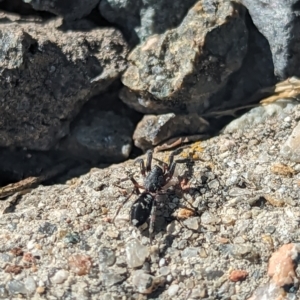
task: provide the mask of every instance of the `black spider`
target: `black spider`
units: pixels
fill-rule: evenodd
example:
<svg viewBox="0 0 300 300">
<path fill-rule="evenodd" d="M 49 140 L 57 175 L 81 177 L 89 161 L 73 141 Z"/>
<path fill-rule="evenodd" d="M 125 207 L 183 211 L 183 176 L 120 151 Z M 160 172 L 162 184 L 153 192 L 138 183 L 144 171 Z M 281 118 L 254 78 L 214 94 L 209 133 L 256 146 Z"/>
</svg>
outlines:
<svg viewBox="0 0 300 300">
<path fill-rule="evenodd" d="M 153 156 L 153 151 L 149 150 L 147 153 L 146 167 L 143 159 L 137 159 L 134 164 L 139 163 L 142 175 L 144 179 L 143 185 L 141 185 L 130 175 L 130 179 L 134 185 L 134 189 L 117 210 L 115 217 L 123 206 L 133 194 L 135 192 L 139 196 L 136 201 L 132 205 L 130 214 L 131 222 L 134 226 L 138 227 L 145 223 L 150 216 L 149 234 L 150 238 L 150 244 L 152 241 L 152 237 L 154 229 L 155 217 L 156 213 L 157 197 L 158 195 L 163 194 L 162 189 L 172 178 L 175 170 L 176 164 L 174 160 L 174 152 L 170 154 L 168 164 L 163 162 L 163 167 L 156 165 L 152 168 L 151 167 L 152 160 Z M 143 189 L 144 190 L 141 194 L 139 189 Z"/>
</svg>

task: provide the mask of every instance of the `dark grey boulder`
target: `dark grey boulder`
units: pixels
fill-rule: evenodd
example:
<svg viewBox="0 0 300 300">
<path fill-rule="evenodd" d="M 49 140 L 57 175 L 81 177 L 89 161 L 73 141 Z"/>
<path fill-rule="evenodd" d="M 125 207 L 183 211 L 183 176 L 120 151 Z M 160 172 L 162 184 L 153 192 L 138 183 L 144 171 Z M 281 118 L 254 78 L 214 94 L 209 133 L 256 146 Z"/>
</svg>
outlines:
<svg viewBox="0 0 300 300">
<path fill-rule="evenodd" d="M 64 1 L 58 0 L 24 0 L 28 3 L 36 10 L 41 11 L 45 11 L 50 12 L 56 15 L 61 16 L 67 20 L 72 20 L 79 19 L 83 17 L 88 15 L 98 4 L 100 0 L 62 0 Z"/>
<path fill-rule="evenodd" d="M 265 36 L 269 43 L 273 59 L 275 75 L 281 80 L 291 76 L 300 76 L 300 21 L 299 17 L 300 9 L 300 2 L 297 0 L 274 0 L 270 1 L 262 0 L 240 0 L 248 9 L 254 23 L 260 32 Z"/>
<path fill-rule="evenodd" d="M 127 67 L 125 58 L 128 52 L 127 45 L 119 31 L 112 29 L 98 29 L 82 32 L 71 31 L 63 32 L 57 29 L 61 24 L 60 20 L 56 20 L 45 25 L 34 23 L 21 24 L 11 23 L 0 25 L 0 67 L 1 71 L 0 82 L 0 147 L 23 147 L 36 150 L 49 150 L 63 137 L 69 133 L 69 124 L 78 113 L 83 105 L 91 96 L 105 90 L 120 74 Z"/>
</svg>

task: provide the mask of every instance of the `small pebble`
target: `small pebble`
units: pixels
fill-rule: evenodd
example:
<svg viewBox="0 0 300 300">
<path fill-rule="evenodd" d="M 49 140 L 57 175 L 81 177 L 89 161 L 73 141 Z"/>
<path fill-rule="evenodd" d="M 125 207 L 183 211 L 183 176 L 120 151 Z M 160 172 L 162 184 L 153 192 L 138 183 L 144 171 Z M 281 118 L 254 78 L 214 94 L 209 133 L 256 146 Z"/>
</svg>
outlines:
<svg viewBox="0 0 300 300">
<path fill-rule="evenodd" d="M 43 286 L 38 286 L 36 290 L 36 291 L 38 294 L 42 294 L 45 293 L 45 287 Z"/>
<path fill-rule="evenodd" d="M 27 245 L 27 249 L 30 250 L 32 250 L 35 246 L 36 242 L 33 240 L 29 240 L 31 241 L 28 241 Z"/>
<path fill-rule="evenodd" d="M 161 258 L 159 262 L 159 267 L 161 267 L 165 266 L 166 262 L 164 258 Z"/>
<path fill-rule="evenodd" d="M 103 272 L 101 275 L 101 279 L 104 286 L 109 287 L 113 286 L 125 280 L 126 278 L 126 277 L 122 275 L 109 272 Z"/>
<path fill-rule="evenodd" d="M 4 284 L 0 284 L 0 299 L 8 299 L 8 292 Z"/>
<path fill-rule="evenodd" d="M 230 274 L 229 279 L 230 281 L 235 282 L 242 281 L 246 279 L 248 275 L 248 272 L 243 270 L 233 270 Z"/>
<path fill-rule="evenodd" d="M 205 211 L 201 216 L 201 223 L 206 225 L 207 224 L 216 224 L 218 220 L 217 219 L 214 215 L 207 211 Z"/>
<path fill-rule="evenodd" d="M 183 224 L 188 228 L 192 230 L 198 230 L 200 226 L 200 218 L 198 217 L 193 217 L 189 218 L 183 221 Z"/>
<path fill-rule="evenodd" d="M 198 250 L 197 248 L 187 247 L 189 248 L 184 249 L 181 254 L 182 258 L 187 258 L 194 257 L 198 256 Z"/>
<path fill-rule="evenodd" d="M 170 268 L 166 266 L 162 267 L 159 269 L 160 276 L 161 275 L 165 276 L 168 275 L 170 272 Z"/>
<path fill-rule="evenodd" d="M 75 232 L 70 232 L 66 234 L 64 238 L 64 242 L 67 243 L 76 244 L 80 242 L 80 238 L 79 233 Z"/>
<path fill-rule="evenodd" d="M 59 270 L 59 272 L 58 270 L 52 278 L 51 277 L 51 282 L 56 284 L 60 284 L 64 282 L 64 281 L 68 278 L 69 274 L 70 273 L 65 270 Z"/>
<path fill-rule="evenodd" d="M 34 278 L 30 276 L 26 278 L 25 277 L 24 283 L 25 287 L 29 294 L 31 294 L 35 292 L 36 290 L 36 283 L 34 279 L 32 279 Z"/>
<path fill-rule="evenodd" d="M 175 284 L 171 285 L 168 289 L 168 295 L 171 297 L 175 296 L 179 290 L 179 285 Z"/>
<path fill-rule="evenodd" d="M 39 227 L 39 232 L 43 234 L 45 234 L 49 236 L 50 236 L 55 232 L 57 231 L 57 226 L 54 224 L 48 223 L 50 222 L 45 222 L 44 224 Z"/>
<path fill-rule="evenodd" d="M 126 247 L 126 252 L 127 260 L 129 267 L 134 268 L 142 266 L 146 259 L 149 255 L 149 251 L 148 247 L 141 244 L 138 240 L 134 239 L 134 240 L 129 241 Z"/>
<path fill-rule="evenodd" d="M 75 254 L 75 255 L 70 256 L 69 261 L 68 259 L 70 269 L 71 271 L 80 276 L 85 275 L 89 273 L 92 265 L 91 258 L 88 256 L 83 255 L 79 254 Z"/>
<path fill-rule="evenodd" d="M 142 294 L 151 294 L 157 287 L 156 281 L 154 276 L 151 275 L 143 272 L 144 271 L 139 270 L 134 273 L 132 281 L 137 291 Z"/>
<path fill-rule="evenodd" d="M 104 267 L 109 266 L 113 266 L 116 261 L 116 257 L 114 251 L 108 248 L 101 248 L 99 252 L 99 259 L 100 265 Z"/>
<path fill-rule="evenodd" d="M 13 280 L 9 282 L 8 281 L 7 287 L 10 294 L 25 294 L 27 293 L 27 289 L 25 287 L 24 283 L 18 280 Z"/>
</svg>

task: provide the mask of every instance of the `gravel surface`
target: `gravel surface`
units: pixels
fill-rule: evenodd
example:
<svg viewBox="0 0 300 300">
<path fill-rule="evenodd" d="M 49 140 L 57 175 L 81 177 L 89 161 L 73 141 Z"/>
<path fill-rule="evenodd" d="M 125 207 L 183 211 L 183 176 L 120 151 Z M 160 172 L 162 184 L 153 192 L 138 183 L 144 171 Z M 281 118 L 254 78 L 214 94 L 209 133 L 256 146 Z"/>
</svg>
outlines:
<svg viewBox="0 0 300 300">
<path fill-rule="evenodd" d="M 112 221 L 118 207 L 130 193 L 133 186 L 127 175 L 132 174 L 142 184 L 142 177 L 137 166 L 131 161 L 105 168 L 94 168 L 85 174 L 51 186 L 40 186 L 23 195 L 13 211 L 4 210 L 13 196 L 0 203 L 1 218 L 0 227 L 0 299 L 24 298 L 35 299 L 193 299 L 247 299 L 260 287 L 269 282 L 268 262 L 272 254 L 283 245 L 296 243 L 300 236 L 299 223 L 300 217 L 299 198 L 300 176 L 300 163 L 287 158 L 282 150 L 300 119 L 300 104 L 284 102 L 253 110 L 229 125 L 220 135 L 209 140 L 187 146 L 174 158 L 187 161 L 178 164 L 174 178 L 166 189 L 167 194 L 159 196 L 153 244 L 149 245 L 148 224 L 138 229 L 129 224 L 129 213 L 136 194 L 122 207 L 113 225 Z M 296 299 L 300 297 L 296 284 L 298 273 L 296 264 L 291 263 L 291 268 L 295 268 L 294 280 L 285 291 L 285 299 Z M 155 153 L 154 157 L 167 161 L 169 153 Z M 299 246 L 290 246 L 294 254 L 292 261 L 297 257 Z"/>
</svg>

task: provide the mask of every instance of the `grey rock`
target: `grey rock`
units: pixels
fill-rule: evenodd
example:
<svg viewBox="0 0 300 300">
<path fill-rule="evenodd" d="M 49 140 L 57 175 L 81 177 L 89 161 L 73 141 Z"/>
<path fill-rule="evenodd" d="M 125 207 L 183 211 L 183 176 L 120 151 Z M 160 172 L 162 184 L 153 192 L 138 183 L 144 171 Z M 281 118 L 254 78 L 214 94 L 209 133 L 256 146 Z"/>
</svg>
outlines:
<svg viewBox="0 0 300 300">
<path fill-rule="evenodd" d="M 69 125 L 86 101 L 93 95 L 105 90 L 109 84 L 119 76 L 119 72 L 124 70 L 126 64 L 125 59 L 128 50 L 124 40 L 118 31 L 110 29 L 96 29 L 91 31 L 81 32 L 71 31 L 64 33 L 56 28 L 61 24 L 61 20 L 55 20 L 44 25 L 33 23 L 19 25 L 14 23 L 0 25 L 0 31 L 1 35 L 0 44 L 2 51 L 0 57 L 0 65 L 2 72 L 0 80 L 0 147 L 23 147 L 36 150 L 48 150 L 61 138 L 67 135 L 69 131 Z"/>
<path fill-rule="evenodd" d="M 127 117 L 118 115 L 111 111 L 97 111 L 91 114 L 84 112 L 80 115 L 74 124 L 70 134 L 67 138 L 60 143 L 59 149 L 66 152 L 75 157 L 79 157 L 87 161 L 95 162 L 117 162 L 122 161 L 129 157 L 132 146 L 132 141 L 133 125 Z"/>
<path fill-rule="evenodd" d="M 167 276 L 170 272 L 170 268 L 166 266 L 162 267 L 159 269 L 159 274 L 163 276 Z"/>
<path fill-rule="evenodd" d="M 0 261 L 5 262 L 11 262 L 13 257 L 10 255 L 5 253 L 1 253 L 0 256 Z"/>
<path fill-rule="evenodd" d="M 112 249 L 106 248 L 101 248 L 99 252 L 99 258 L 100 266 L 104 268 L 108 266 L 112 266 L 115 262 L 116 261 L 116 257 L 114 251 Z"/>
<path fill-rule="evenodd" d="M 68 20 L 72 20 L 79 19 L 89 14 L 98 4 L 100 0 L 66 0 L 62 1 L 58 0 L 42 0 L 44 1 L 36 0 L 24 0 L 24 2 L 29 3 L 35 10 L 46 11 L 50 12 L 59 16 L 61 16 Z"/>
<path fill-rule="evenodd" d="M 276 79 L 274 73 L 274 68 L 272 54 L 270 50 L 270 46 L 267 40 L 257 29 L 254 25 L 248 13 L 245 14 L 245 22 L 248 32 L 248 46 L 247 53 L 244 58 L 242 65 L 239 70 L 231 74 L 226 85 L 210 98 L 211 108 L 204 114 L 206 115 L 211 111 L 218 112 L 228 108 L 239 107 L 257 102 L 268 95 L 267 89 L 276 83 Z M 272 93 L 274 89 L 270 88 L 270 93 Z"/>
<path fill-rule="evenodd" d="M 161 277 L 155 277 L 149 274 L 145 273 L 141 270 L 137 270 L 139 271 L 135 271 L 133 275 L 132 282 L 137 292 L 141 293 L 142 294 L 151 294 L 157 288 L 159 284 L 163 283 L 164 279 Z"/>
<path fill-rule="evenodd" d="M 174 28 L 179 25 L 189 9 L 197 0 L 189 0 L 183 1 L 177 0 L 171 2 L 167 0 L 102 0 L 99 5 L 99 9 L 104 18 L 105 18 L 110 22 L 117 24 L 122 27 L 125 33 L 133 43 L 144 40 L 151 35 L 163 33 L 168 29 Z"/>
<path fill-rule="evenodd" d="M 154 113 L 179 112 L 187 111 L 192 112 L 201 112 L 210 106 L 210 97 L 226 85 L 230 75 L 241 67 L 243 59 L 247 51 L 247 42 L 248 32 L 244 20 L 244 9 L 237 7 L 227 0 L 218 3 L 201 0 L 190 10 L 178 28 L 168 31 L 164 34 L 151 36 L 146 42 L 136 47 L 129 56 L 130 65 L 121 79 L 125 86 L 120 95 L 121 99 L 132 108 L 144 113 Z"/>
<path fill-rule="evenodd" d="M 68 232 L 64 238 L 65 239 L 63 239 L 65 243 L 67 243 L 76 244 L 80 242 L 80 237 L 79 233 L 75 232 Z"/>
<path fill-rule="evenodd" d="M 183 224 L 188 228 L 194 230 L 198 230 L 200 226 L 200 218 L 198 217 L 193 217 L 189 218 L 183 221 Z"/>
<path fill-rule="evenodd" d="M 280 296 L 283 292 L 283 289 L 272 282 L 269 282 L 262 286 L 257 288 L 254 292 L 250 299 L 251 300 L 259 300 L 264 298 L 269 299 L 275 299 Z M 291 297 L 286 297 L 286 299 L 295 299 L 297 298 L 293 297 L 295 295 L 291 295 Z"/>
<path fill-rule="evenodd" d="M 55 276 L 51 277 L 51 282 L 55 284 L 61 284 L 66 281 L 69 276 L 69 272 L 65 270 L 59 270 L 53 275 Z"/>
<path fill-rule="evenodd" d="M 221 250 L 222 251 L 226 252 L 231 255 L 236 259 L 246 259 L 254 262 L 258 260 L 260 256 L 259 254 L 254 247 L 250 244 L 234 244 L 232 245 L 222 245 L 220 246 Z"/>
<path fill-rule="evenodd" d="M 175 284 L 171 285 L 168 289 L 168 296 L 173 297 L 178 293 L 179 289 L 179 285 Z"/>
<path fill-rule="evenodd" d="M 208 122 L 203 119 L 196 114 L 182 115 L 171 113 L 167 114 L 161 115 L 148 115 L 144 116 L 142 120 L 138 124 L 133 135 L 133 139 L 136 146 L 144 150 L 144 151 L 157 145 L 162 142 L 167 140 L 173 137 L 177 137 L 183 135 L 190 135 L 195 134 L 202 133 L 208 130 L 209 126 Z"/>
<path fill-rule="evenodd" d="M 101 278 L 104 286 L 109 287 L 110 287 L 125 280 L 126 278 L 125 276 L 118 274 L 116 274 L 112 272 L 104 272 L 101 274 Z"/>
<path fill-rule="evenodd" d="M 129 267 L 134 268 L 142 266 L 149 254 L 149 250 L 147 246 L 142 245 L 138 240 L 134 239 L 134 240 L 129 241 L 126 247 L 126 252 L 127 260 Z"/>
<path fill-rule="evenodd" d="M 25 277 L 24 283 L 25 287 L 29 294 L 33 294 L 36 290 L 36 286 L 37 287 L 36 283 L 33 277 L 29 276 L 26 279 Z"/>
<path fill-rule="evenodd" d="M 216 280 L 224 275 L 224 272 L 221 270 L 208 269 L 206 270 L 205 270 L 204 274 L 207 279 L 207 280 L 211 281 L 212 280 Z"/>
<path fill-rule="evenodd" d="M 39 232 L 43 234 L 45 234 L 49 236 L 53 235 L 57 230 L 57 226 L 54 224 L 48 223 L 50 222 L 45 222 L 44 224 L 39 227 Z"/>
<path fill-rule="evenodd" d="M 0 284 L 0 299 L 7 299 L 8 297 L 8 292 L 4 284 Z"/>
<path fill-rule="evenodd" d="M 300 76 L 300 71 L 298 67 L 300 61 L 300 45 L 297 38 L 300 29 L 300 25 L 298 17 L 299 11 L 299 7 L 297 6 L 298 0 L 276 0 L 272 1 L 258 0 L 253 1 L 251 0 L 240 0 L 248 9 L 255 25 L 258 29 L 267 39 L 270 45 L 273 59 L 275 75 L 281 79 L 285 79 L 290 76 Z"/>
<path fill-rule="evenodd" d="M 19 280 L 12 280 L 7 283 L 7 288 L 10 294 L 27 294 L 27 289 L 25 287 L 24 283 Z"/>
<path fill-rule="evenodd" d="M 294 162 L 300 162 L 300 146 L 299 148 L 300 142 L 300 122 L 299 122 L 290 135 L 287 140 L 284 144 L 281 149 L 281 153 L 282 157 L 283 157 L 290 160 Z"/>
<path fill-rule="evenodd" d="M 198 254 L 198 250 L 197 248 L 189 247 L 187 248 L 185 248 L 181 255 L 183 258 L 196 257 Z"/>
</svg>

